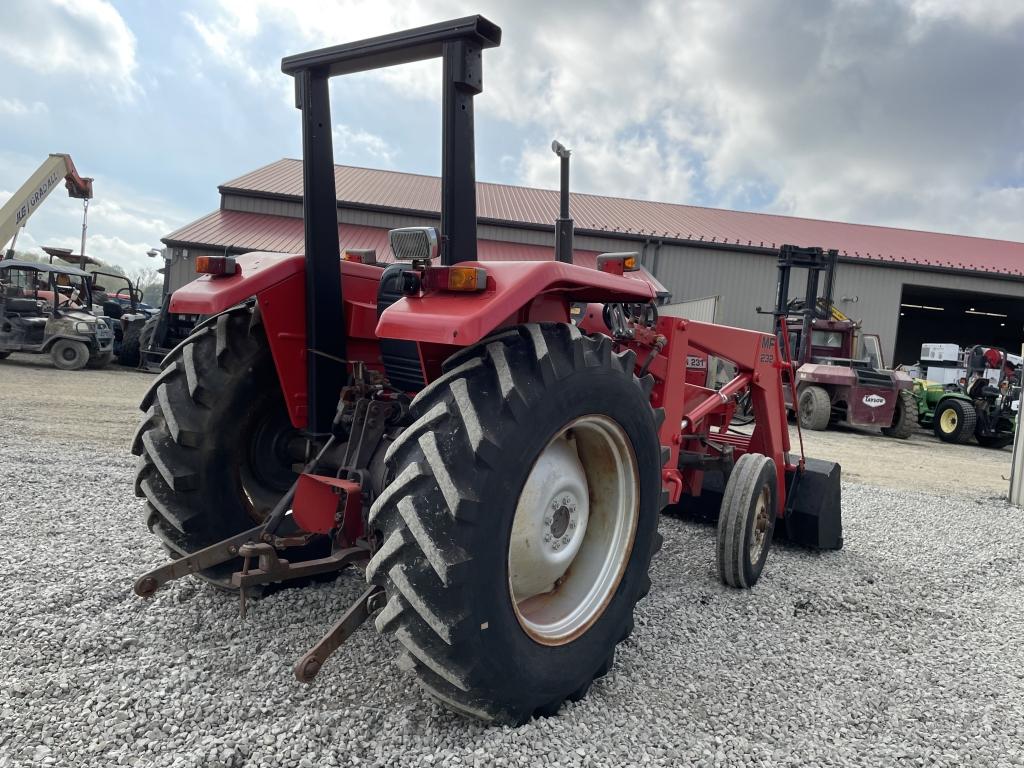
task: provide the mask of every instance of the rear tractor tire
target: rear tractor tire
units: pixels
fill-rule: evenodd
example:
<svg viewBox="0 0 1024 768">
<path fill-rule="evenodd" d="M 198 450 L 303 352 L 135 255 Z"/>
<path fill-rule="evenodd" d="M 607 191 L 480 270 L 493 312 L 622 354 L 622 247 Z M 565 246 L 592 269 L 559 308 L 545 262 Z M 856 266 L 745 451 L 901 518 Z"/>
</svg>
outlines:
<svg viewBox="0 0 1024 768">
<path fill-rule="evenodd" d="M 290 423 L 259 314 L 249 306 L 239 306 L 211 319 L 168 355 L 162 372 L 156 377 L 140 405 L 145 414 L 132 442 L 132 452 L 139 457 L 135 485 L 136 495 L 145 498 L 146 524 L 176 558 L 258 525 L 295 480 L 293 465 L 304 461 L 305 443 Z M 224 588 L 241 561 L 231 561 L 200 575 Z M 299 550 L 288 550 L 288 560 L 298 560 Z M 308 556 L 326 554 L 325 548 Z"/>
<path fill-rule="evenodd" d="M 78 370 L 83 368 L 88 364 L 90 357 L 89 347 L 83 342 L 67 339 L 58 339 L 50 349 L 51 360 L 57 369 L 66 370 Z"/>
<path fill-rule="evenodd" d="M 918 416 L 917 401 L 912 392 L 908 390 L 901 390 L 898 395 L 894 411 L 893 422 L 889 427 L 884 427 L 880 430 L 884 435 L 900 439 L 908 439 L 915 428 L 919 425 Z"/>
<path fill-rule="evenodd" d="M 124 333 L 118 354 L 118 363 L 123 366 L 130 367 L 138 367 L 140 363 L 140 333 L 142 329 L 142 325 L 136 322 L 129 324 Z"/>
<path fill-rule="evenodd" d="M 112 362 L 113 358 L 113 352 L 110 350 L 91 356 L 86 366 L 91 369 L 100 369 L 104 368 Z"/>
<path fill-rule="evenodd" d="M 981 447 L 989 448 L 999 450 L 1013 444 L 1013 434 L 1008 435 L 992 435 L 986 436 L 980 435 L 976 435 L 976 439 Z"/>
<path fill-rule="evenodd" d="M 634 605 L 650 590 L 649 563 L 661 540 L 656 530 L 661 495 L 658 420 L 664 415 L 649 406 L 650 378 L 636 379 L 632 351 L 615 355 L 608 337 L 584 337 L 572 324 L 521 325 L 456 354 L 445 365 L 445 373 L 418 394 L 412 405 L 413 423 L 395 440 L 386 457 L 387 484 L 370 511 L 369 523 L 382 543 L 367 567 L 368 581 L 383 586 L 388 601 L 375 620 L 378 631 L 397 640 L 400 667 L 412 673 L 427 693 L 449 708 L 486 721 L 514 724 L 556 713 L 565 700 L 578 701 L 612 665 L 615 647 L 632 632 Z"/>
<path fill-rule="evenodd" d="M 717 562 L 720 580 L 725 584 L 739 588 L 752 588 L 759 578 L 766 562 L 777 517 L 777 486 L 776 467 L 773 460 L 761 454 L 743 454 L 735 464 L 725 488 L 717 528 Z"/>
<path fill-rule="evenodd" d="M 977 416 L 973 403 L 958 399 L 952 399 L 940 404 L 934 413 L 934 429 L 936 436 L 945 442 L 963 444 L 968 443 L 975 432 L 977 421 Z"/>
<path fill-rule="evenodd" d="M 798 413 L 801 427 L 807 429 L 818 431 L 826 430 L 830 422 L 831 414 L 831 400 L 827 390 L 814 385 L 808 385 L 800 390 L 798 397 Z"/>
</svg>

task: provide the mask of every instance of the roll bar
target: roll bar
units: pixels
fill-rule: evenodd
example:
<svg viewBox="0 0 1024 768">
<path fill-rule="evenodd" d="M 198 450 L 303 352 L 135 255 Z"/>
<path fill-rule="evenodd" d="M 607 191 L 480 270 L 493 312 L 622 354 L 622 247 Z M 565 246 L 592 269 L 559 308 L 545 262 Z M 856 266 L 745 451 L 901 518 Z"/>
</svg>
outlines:
<svg viewBox="0 0 1024 768">
<path fill-rule="evenodd" d="M 295 106 L 302 111 L 306 303 L 309 430 L 314 433 L 329 432 L 339 394 L 346 378 L 346 351 L 339 267 L 338 221 L 328 81 L 331 77 L 440 57 L 443 61 L 442 123 L 441 263 L 446 265 L 477 259 L 473 96 L 483 91 L 482 50 L 500 45 L 501 28 L 481 16 L 475 15 L 286 57 L 282 61 L 282 71 L 295 78 Z"/>
</svg>

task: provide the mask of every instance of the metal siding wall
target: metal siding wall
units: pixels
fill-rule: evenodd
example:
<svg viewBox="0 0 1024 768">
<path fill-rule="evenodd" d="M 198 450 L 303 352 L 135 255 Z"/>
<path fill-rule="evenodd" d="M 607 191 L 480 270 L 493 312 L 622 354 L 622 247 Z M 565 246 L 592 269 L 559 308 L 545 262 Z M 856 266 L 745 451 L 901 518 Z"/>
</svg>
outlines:
<svg viewBox="0 0 1024 768">
<path fill-rule="evenodd" d="M 238 195 L 224 194 L 222 198 L 222 209 L 227 210 L 274 215 L 296 218 L 302 218 L 302 204 L 298 202 L 259 198 Z"/>
<path fill-rule="evenodd" d="M 714 295 L 720 296 L 718 307 L 718 323 L 760 330 L 771 330 L 771 317 L 756 314 L 755 306 L 770 308 L 773 302 L 776 280 L 775 262 L 772 258 L 759 254 L 724 251 L 666 244 L 660 248 L 655 276 L 673 293 L 672 301 L 687 301 Z"/>
<path fill-rule="evenodd" d="M 762 254 L 731 252 L 665 244 L 661 251 L 656 275 L 673 294 L 673 301 L 689 300 L 712 294 L 720 294 L 719 323 L 761 330 L 771 330 L 770 316 L 756 314 L 756 305 L 770 310 L 774 302 L 777 274 L 775 259 Z M 861 322 L 864 332 L 879 334 L 886 360 L 892 360 L 899 320 L 900 302 L 904 285 L 921 285 L 941 288 L 985 292 L 1024 298 L 1024 283 L 960 274 L 947 274 L 915 270 L 845 263 L 841 263 L 837 269 L 834 294 L 837 307 L 850 317 Z M 802 293 L 801 270 L 793 275 L 794 284 L 800 286 L 792 291 L 793 296 Z"/>
<path fill-rule="evenodd" d="M 196 279 L 195 266 L 195 257 L 206 255 L 222 255 L 224 250 L 190 249 L 172 248 L 175 257 L 167 267 L 170 271 L 170 288 L 172 292 Z"/>
<path fill-rule="evenodd" d="M 718 323 L 760 330 L 771 330 L 771 316 L 757 314 L 755 307 L 771 308 L 774 302 L 777 274 L 775 260 L 769 255 L 665 243 L 658 252 L 655 276 L 672 292 L 673 302 L 686 301 L 714 295 L 718 297 Z M 1024 283 L 960 274 L 947 274 L 870 265 L 841 263 L 837 270 L 835 292 L 836 304 L 847 315 L 862 322 L 864 331 L 879 334 L 887 360 L 892 359 L 899 322 L 899 307 L 903 286 L 907 284 L 993 293 L 1024 298 Z M 388 228 L 438 225 L 438 218 L 339 208 L 339 221 L 343 223 Z M 301 203 L 228 195 L 221 196 L 224 209 L 302 218 Z M 477 231 L 481 238 L 511 242 L 554 247 L 554 233 L 519 227 L 480 224 Z M 645 241 L 577 235 L 574 242 L 577 248 L 601 252 L 628 251 L 643 252 Z M 171 273 L 177 287 L 194 278 L 191 260 L 181 266 L 175 265 Z M 650 269 L 653 265 L 655 245 L 647 248 L 645 262 Z M 800 284 L 799 276 L 794 273 L 794 282 Z"/>
</svg>

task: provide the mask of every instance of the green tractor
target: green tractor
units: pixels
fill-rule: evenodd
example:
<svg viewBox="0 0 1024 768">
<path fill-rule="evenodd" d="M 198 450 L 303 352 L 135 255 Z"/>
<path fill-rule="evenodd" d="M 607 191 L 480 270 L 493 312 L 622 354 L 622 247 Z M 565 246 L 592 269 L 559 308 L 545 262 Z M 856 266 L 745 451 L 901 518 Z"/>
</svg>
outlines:
<svg viewBox="0 0 1024 768">
<path fill-rule="evenodd" d="M 1020 368 L 1010 373 L 1006 351 L 995 349 L 1001 355 L 1000 376 L 997 384 L 983 375 L 983 368 L 972 368 L 972 377 L 965 389 L 957 385 L 946 385 L 921 379 L 914 379 L 913 391 L 918 407 L 920 426 L 933 429 L 937 437 L 946 442 L 967 444 L 973 436 L 981 446 L 999 449 L 1012 443 L 1020 406 L 1021 386 Z"/>
</svg>

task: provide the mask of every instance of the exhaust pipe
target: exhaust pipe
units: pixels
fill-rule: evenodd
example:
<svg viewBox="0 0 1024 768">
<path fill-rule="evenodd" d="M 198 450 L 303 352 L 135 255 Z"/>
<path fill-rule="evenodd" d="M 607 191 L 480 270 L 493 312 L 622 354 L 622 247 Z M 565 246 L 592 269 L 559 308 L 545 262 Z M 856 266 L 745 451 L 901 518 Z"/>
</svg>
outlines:
<svg viewBox="0 0 1024 768">
<path fill-rule="evenodd" d="M 556 260 L 565 263 L 573 263 L 573 253 L 574 221 L 570 218 L 569 205 L 569 160 L 571 152 L 556 140 L 551 145 L 552 150 L 560 159 L 561 166 L 560 183 L 560 202 L 559 217 L 556 221 L 555 227 L 556 233 Z"/>
</svg>

